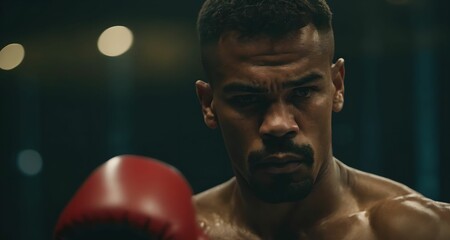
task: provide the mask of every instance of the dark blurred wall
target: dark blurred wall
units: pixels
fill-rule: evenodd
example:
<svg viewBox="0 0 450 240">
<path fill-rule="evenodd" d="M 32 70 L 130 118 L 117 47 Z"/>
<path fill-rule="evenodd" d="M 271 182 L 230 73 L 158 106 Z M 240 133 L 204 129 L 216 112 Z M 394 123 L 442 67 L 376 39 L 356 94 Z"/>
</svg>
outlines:
<svg viewBox="0 0 450 240">
<path fill-rule="evenodd" d="M 25 48 L 25 58 L 21 65 L 10 71 L 0 70 L 0 239 L 49 239 L 58 214 L 81 183 L 95 167 L 115 155 L 129 153 L 155 157 L 174 165 L 183 172 L 197 193 L 228 179 L 232 175 L 219 131 L 210 131 L 204 124 L 194 90 L 194 81 L 203 78 L 195 32 L 195 17 L 202 1 L 81 1 L 74 3 L 55 1 L 24 1 L 2 0 L 0 4 L 0 49 L 12 42 L 22 43 Z M 450 138 L 450 101 L 449 90 L 450 18 L 448 14 L 449 2 L 442 0 L 350 0 L 330 3 L 334 11 L 334 24 L 336 39 L 336 56 L 346 58 L 346 98 L 344 111 L 334 116 L 334 152 L 339 159 L 351 166 L 399 181 L 438 200 L 450 202 Z M 128 52 L 116 58 L 107 57 L 99 53 L 96 46 L 98 37 L 103 30 L 113 25 L 125 25 L 134 32 L 134 44 Z M 29 177 L 18 170 L 18 154 L 27 149 L 36 150 L 42 159 L 42 172 Z"/>
</svg>

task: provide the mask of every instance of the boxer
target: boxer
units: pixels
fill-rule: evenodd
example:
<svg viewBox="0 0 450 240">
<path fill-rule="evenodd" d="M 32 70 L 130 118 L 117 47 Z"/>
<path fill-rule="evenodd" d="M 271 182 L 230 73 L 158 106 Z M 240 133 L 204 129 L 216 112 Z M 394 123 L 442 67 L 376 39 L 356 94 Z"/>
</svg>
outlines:
<svg viewBox="0 0 450 240">
<path fill-rule="evenodd" d="M 101 166 L 88 178 L 63 211 L 56 226 L 54 240 L 121 239 L 138 240 L 151 239 L 203 240 L 207 239 L 270 240 L 312 239 L 317 240 L 450 240 L 450 205 L 428 199 L 408 187 L 390 180 L 351 168 L 334 157 L 332 152 L 331 131 L 332 113 L 341 111 L 344 103 L 344 59 L 334 60 L 334 44 L 330 10 L 325 0 L 206 0 L 199 14 L 198 23 L 203 65 L 208 82 L 196 81 L 196 88 L 206 125 L 221 130 L 235 176 L 228 181 L 191 198 L 192 192 L 182 176 L 170 166 L 154 159 L 137 156 L 121 156 L 111 159 Z"/>
<path fill-rule="evenodd" d="M 341 111 L 344 103 L 344 61 L 341 57 L 334 61 L 334 39 L 329 6 L 322 0 L 206 0 L 199 13 L 198 22 L 202 59 L 207 81 L 196 81 L 196 90 L 201 106 L 205 124 L 210 128 L 220 128 L 229 155 L 235 176 L 227 182 L 194 196 L 198 222 L 210 239 L 242 239 L 287 240 L 291 239 L 362 240 L 414 240 L 450 240 L 450 204 L 433 201 L 399 183 L 351 168 L 332 156 L 332 113 Z"/>
</svg>

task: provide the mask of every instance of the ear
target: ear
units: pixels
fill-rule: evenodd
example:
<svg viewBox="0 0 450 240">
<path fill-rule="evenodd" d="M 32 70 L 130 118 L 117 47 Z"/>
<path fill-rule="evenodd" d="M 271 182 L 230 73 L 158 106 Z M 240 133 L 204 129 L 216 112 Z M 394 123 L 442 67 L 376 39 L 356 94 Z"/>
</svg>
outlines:
<svg viewBox="0 0 450 240">
<path fill-rule="evenodd" d="M 210 128 L 213 129 L 217 128 L 218 124 L 215 114 L 213 100 L 213 93 L 210 84 L 200 80 L 199 80 L 195 83 L 196 87 L 196 90 L 197 96 L 201 105 L 205 124 Z"/>
<path fill-rule="evenodd" d="M 334 112 L 338 112 L 342 110 L 344 103 L 344 90 L 345 90 L 344 86 L 345 68 L 344 63 L 344 59 L 340 58 L 335 62 L 337 63 L 332 64 L 331 71 L 332 75 L 332 79 L 335 90 L 333 98 L 333 110 Z"/>
</svg>

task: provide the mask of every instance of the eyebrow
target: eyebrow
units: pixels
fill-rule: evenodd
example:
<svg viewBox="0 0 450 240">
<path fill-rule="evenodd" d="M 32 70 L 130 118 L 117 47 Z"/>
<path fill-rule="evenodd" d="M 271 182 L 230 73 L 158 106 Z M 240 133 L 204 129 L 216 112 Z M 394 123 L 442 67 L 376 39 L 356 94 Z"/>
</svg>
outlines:
<svg viewBox="0 0 450 240">
<path fill-rule="evenodd" d="M 226 93 L 240 92 L 257 93 L 267 93 L 268 89 L 264 87 L 256 86 L 247 83 L 237 82 L 233 82 L 223 87 L 223 92 Z M 288 81 L 284 83 L 282 83 L 282 88 L 284 89 L 289 88 L 293 88 L 301 86 L 318 80 L 323 78 L 321 74 L 314 72 L 313 72 L 297 80 L 292 81 Z"/>
<path fill-rule="evenodd" d="M 312 82 L 317 81 L 323 78 L 324 77 L 320 74 L 315 72 L 313 72 L 297 80 L 285 82 L 283 83 L 282 84 L 283 89 L 290 88 L 298 87 Z"/>
</svg>

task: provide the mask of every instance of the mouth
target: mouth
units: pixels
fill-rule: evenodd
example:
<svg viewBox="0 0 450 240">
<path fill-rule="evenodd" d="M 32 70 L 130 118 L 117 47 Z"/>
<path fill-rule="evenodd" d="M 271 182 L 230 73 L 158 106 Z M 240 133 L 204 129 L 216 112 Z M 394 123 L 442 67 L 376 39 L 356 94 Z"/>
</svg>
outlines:
<svg viewBox="0 0 450 240">
<path fill-rule="evenodd" d="M 296 155 L 288 154 L 276 154 L 265 157 L 250 167 L 255 171 L 261 171 L 272 174 L 283 174 L 295 172 L 301 166 L 306 164 L 305 159 L 300 156 Z"/>
</svg>

